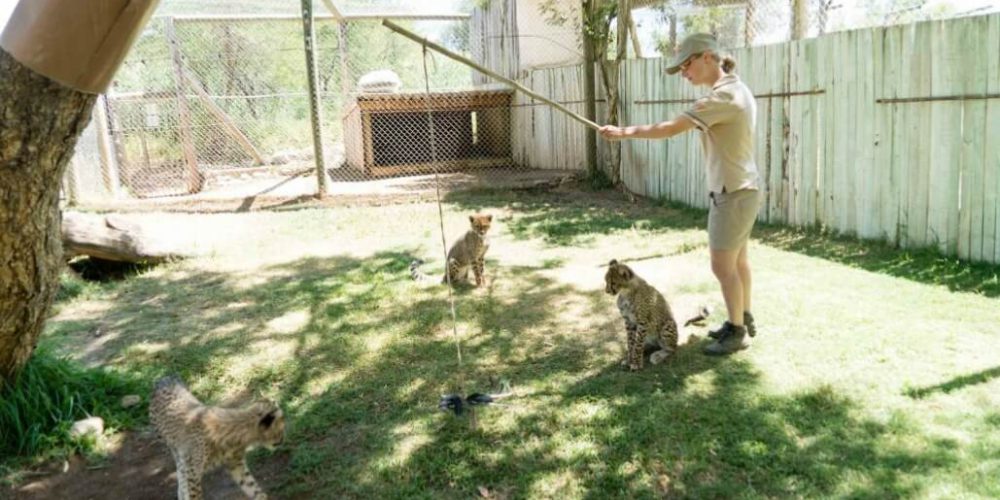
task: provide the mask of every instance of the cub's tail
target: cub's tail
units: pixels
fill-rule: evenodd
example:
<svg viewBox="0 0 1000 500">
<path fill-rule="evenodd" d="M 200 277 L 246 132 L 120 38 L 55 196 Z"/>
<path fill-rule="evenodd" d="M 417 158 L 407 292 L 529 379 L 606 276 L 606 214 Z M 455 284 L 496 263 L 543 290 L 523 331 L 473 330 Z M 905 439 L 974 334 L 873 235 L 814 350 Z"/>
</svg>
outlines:
<svg viewBox="0 0 1000 500">
<path fill-rule="evenodd" d="M 434 278 L 421 271 L 420 268 L 424 263 L 424 261 L 418 259 L 411 262 L 410 267 L 410 271 L 411 279 L 418 282 L 432 282 L 436 281 Z"/>
</svg>

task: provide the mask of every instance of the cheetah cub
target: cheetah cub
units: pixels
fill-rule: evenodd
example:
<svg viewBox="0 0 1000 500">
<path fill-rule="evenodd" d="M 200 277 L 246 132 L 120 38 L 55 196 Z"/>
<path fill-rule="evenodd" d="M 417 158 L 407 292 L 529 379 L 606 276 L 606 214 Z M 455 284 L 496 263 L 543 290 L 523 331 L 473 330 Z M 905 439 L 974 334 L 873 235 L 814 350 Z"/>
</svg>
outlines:
<svg viewBox="0 0 1000 500">
<path fill-rule="evenodd" d="M 149 406 L 150 420 L 169 448 L 176 464 L 178 487 L 178 499 L 183 500 L 202 500 L 202 476 L 218 466 L 225 466 L 234 480 L 248 497 L 255 499 L 267 499 L 266 495 L 257 484 L 246 465 L 245 453 L 253 447 L 261 445 L 271 447 L 280 443 L 284 436 L 285 422 L 281 409 L 270 401 L 256 402 L 241 408 L 224 408 L 204 405 L 193 396 L 178 378 L 166 377 L 157 381 Z"/>
<path fill-rule="evenodd" d="M 647 346 L 657 349 L 650 355 L 650 363 L 655 364 L 661 363 L 677 350 L 678 342 L 678 328 L 670 308 L 662 294 L 634 273 L 633 269 L 612 259 L 605 275 L 606 293 L 617 296 L 617 304 L 625 322 L 627 333 L 627 353 L 622 365 L 632 371 L 640 370 L 643 366 L 644 350 Z"/>
<path fill-rule="evenodd" d="M 453 285 L 458 282 L 467 280 L 470 268 L 474 273 L 476 287 L 484 284 L 484 257 L 489 247 L 489 241 L 487 236 L 492 220 L 492 215 L 486 214 L 474 214 L 469 216 L 471 228 L 459 239 L 453 244 L 447 255 L 447 269 L 440 283 Z M 410 266 L 411 276 L 414 280 L 421 281 L 433 280 L 418 269 L 423 262 L 415 259 Z"/>
</svg>

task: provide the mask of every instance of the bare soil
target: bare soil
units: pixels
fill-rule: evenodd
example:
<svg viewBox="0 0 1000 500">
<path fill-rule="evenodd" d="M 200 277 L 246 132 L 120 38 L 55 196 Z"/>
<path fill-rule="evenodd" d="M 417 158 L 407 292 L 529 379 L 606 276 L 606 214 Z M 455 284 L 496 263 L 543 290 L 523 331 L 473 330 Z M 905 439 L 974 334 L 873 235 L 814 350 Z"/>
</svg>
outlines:
<svg viewBox="0 0 1000 500">
<path fill-rule="evenodd" d="M 27 479 L 14 487 L 0 490 L 0 498 L 32 500 L 104 500 L 109 499 L 132 500 L 171 500 L 177 498 L 175 465 L 166 446 L 149 431 L 126 433 L 119 449 L 103 459 L 86 459 L 77 455 L 66 461 L 51 462 L 29 473 Z M 266 491 L 274 491 L 282 470 L 287 466 L 287 456 L 279 451 L 251 465 L 252 473 Z M 205 499 L 233 500 L 246 498 L 224 470 L 215 470 L 205 478 Z"/>
</svg>

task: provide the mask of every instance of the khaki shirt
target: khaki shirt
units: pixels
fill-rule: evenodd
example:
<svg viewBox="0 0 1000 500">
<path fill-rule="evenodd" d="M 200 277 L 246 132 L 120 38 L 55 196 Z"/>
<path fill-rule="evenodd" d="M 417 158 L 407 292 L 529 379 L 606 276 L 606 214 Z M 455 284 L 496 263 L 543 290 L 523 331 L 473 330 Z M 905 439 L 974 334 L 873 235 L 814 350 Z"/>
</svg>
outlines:
<svg viewBox="0 0 1000 500">
<path fill-rule="evenodd" d="M 692 108 L 684 112 L 702 132 L 702 142 L 707 162 L 707 179 L 709 192 L 729 192 L 758 188 L 758 171 L 754 158 L 754 133 L 756 121 L 756 101 L 750 89 L 734 74 L 726 74 L 715 83 L 710 94 L 696 101 Z"/>
</svg>

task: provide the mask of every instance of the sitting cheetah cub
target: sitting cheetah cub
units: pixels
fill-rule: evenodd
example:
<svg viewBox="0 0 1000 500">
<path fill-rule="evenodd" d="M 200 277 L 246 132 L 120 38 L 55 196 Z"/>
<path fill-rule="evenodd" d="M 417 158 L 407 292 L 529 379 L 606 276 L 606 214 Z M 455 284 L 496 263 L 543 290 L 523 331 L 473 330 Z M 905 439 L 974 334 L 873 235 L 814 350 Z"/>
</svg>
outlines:
<svg viewBox="0 0 1000 500">
<path fill-rule="evenodd" d="M 485 282 L 484 259 L 485 254 L 489 248 L 489 241 L 487 236 L 492 220 L 492 215 L 486 214 L 474 214 L 469 216 L 470 228 L 461 238 L 454 242 L 447 255 L 447 267 L 441 283 L 454 285 L 460 281 L 467 281 L 470 268 L 473 272 L 476 286 L 482 286 Z M 411 278 L 417 281 L 427 281 L 433 279 L 418 270 L 423 261 L 415 260 L 410 265 Z"/>
<path fill-rule="evenodd" d="M 271 402 L 256 402 L 242 408 L 209 407 L 199 402 L 177 378 L 165 377 L 157 381 L 149 407 L 151 422 L 170 449 L 177 468 L 178 496 L 180 500 L 202 500 L 202 476 L 218 466 L 225 466 L 246 495 L 254 499 L 266 499 L 267 495 L 260 489 L 247 467 L 244 455 L 250 448 L 260 445 L 271 447 L 283 441 L 285 422 L 281 409 Z"/>
<path fill-rule="evenodd" d="M 657 350 L 650 355 L 650 363 L 657 364 L 664 361 L 677 350 L 678 342 L 678 328 L 668 304 L 662 294 L 637 275 L 627 266 L 611 259 L 605 277 L 606 293 L 617 296 L 617 304 L 625 322 L 627 333 L 627 355 L 622 365 L 633 371 L 640 370 L 643 365 L 644 349 L 648 343 Z"/>
</svg>

